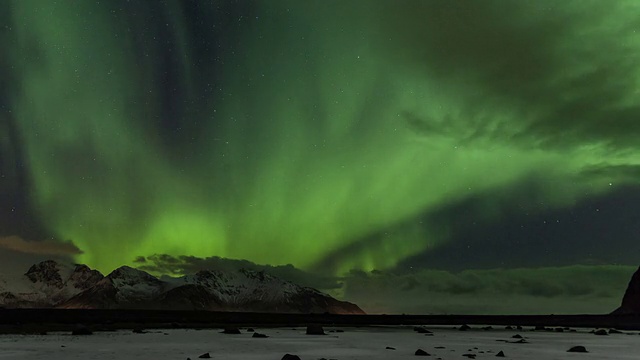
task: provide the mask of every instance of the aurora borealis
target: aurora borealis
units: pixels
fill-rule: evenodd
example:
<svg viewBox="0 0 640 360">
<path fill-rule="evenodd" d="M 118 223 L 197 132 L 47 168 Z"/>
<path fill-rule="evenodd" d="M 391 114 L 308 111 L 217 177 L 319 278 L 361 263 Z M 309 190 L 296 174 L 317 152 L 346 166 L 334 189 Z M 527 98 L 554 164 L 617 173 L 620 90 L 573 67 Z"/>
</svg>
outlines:
<svg viewBox="0 0 640 360">
<path fill-rule="evenodd" d="M 506 244 L 526 250 L 527 267 L 600 264 L 635 265 L 640 205 L 623 199 L 640 195 L 640 3 L 634 0 L 600 1 L 463 1 L 459 0 L 245 1 L 8 0 L 0 2 L 0 39 L 4 50 L 0 62 L 0 236 L 18 236 L 32 241 L 71 241 L 81 252 L 74 259 L 107 272 L 138 257 L 159 254 L 245 259 L 259 264 L 284 265 L 337 276 L 355 270 L 407 268 L 466 268 L 518 267 L 518 261 L 499 262 L 493 255 Z M 605 243 L 607 226 L 599 233 L 581 231 L 588 224 L 606 224 L 617 218 L 613 248 Z"/>
</svg>

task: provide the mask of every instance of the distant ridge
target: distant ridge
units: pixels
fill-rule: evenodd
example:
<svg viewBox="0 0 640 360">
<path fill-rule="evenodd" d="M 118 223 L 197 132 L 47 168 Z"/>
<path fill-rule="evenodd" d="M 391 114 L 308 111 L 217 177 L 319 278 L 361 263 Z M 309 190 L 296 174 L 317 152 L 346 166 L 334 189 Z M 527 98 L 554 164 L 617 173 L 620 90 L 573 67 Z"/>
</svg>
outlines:
<svg viewBox="0 0 640 360">
<path fill-rule="evenodd" d="M 7 308 L 111 309 L 195 310 L 288 313 L 365 314 L 357 305 L 336 299 L 315 289 L 298 285 L 263 272 L 243 269 L 235 271 L 201 271 L 195 274 L 168 280 L 161 280 L 141 270 L 125 266 L 118 268 L 106 276 L 84 265 L 69 266 L 50 260 L 33 265 L 24 275 L 14 279 L 0 279 L 0 306 Z"/>
<path fill-rule="evenodd" d="M 615 310 L 612 314 L 640 314 L 640 267 L 633 275 L 629 283 L 622 300 L 621 306 Z"/>
</svg>

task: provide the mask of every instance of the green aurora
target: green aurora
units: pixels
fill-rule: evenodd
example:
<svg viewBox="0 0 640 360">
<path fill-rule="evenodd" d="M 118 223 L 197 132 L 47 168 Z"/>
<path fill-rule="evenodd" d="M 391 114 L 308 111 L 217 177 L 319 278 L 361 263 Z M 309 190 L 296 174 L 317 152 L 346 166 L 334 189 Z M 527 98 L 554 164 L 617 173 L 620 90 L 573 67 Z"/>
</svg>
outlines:
<svg viewBox="0 0 640 360">
<path fill-rule="evenodd" d="M 212 256 L 246 259 L 263 264 L 292 264 L 299 268 L 340 274 L 352 269 L 383 269 L 447 241 L 448 224 L 413 221 L 449 203 L 487 192 L 505 196 L 523 183 L 534 182 L 538 190 L 530 206 L 563 207 L 633 181 L 640 165 L 640 29 L 640 1 L 599 1 L 251 1 L 230 10 L 232 2 L 144 1 L 73 1 L 9 0 L 11 19 L 8 57 L 17 80 L 9 99 L 31 179 L 30 199 L 40 218 L 60 239 L 73 241 L 83 252 L 76 260 L 106 272 L 137 257 L 158 254 Z M 488 201 L 482 216 L 500 217 Z M 395 228 L 389 236 L 373 236 Z"/>
</svg>

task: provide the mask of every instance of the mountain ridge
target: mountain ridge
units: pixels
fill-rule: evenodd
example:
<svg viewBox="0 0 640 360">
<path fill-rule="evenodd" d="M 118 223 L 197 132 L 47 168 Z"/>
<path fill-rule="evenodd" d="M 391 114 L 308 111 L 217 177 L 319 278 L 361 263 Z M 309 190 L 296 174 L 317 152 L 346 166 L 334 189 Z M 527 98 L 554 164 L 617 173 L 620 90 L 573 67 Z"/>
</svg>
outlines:
<svg viewBox="0 0 640 360">
<path fill-rule="evenodd" d="M 7 308 L 111 309 L 151 309 L 174 310 L 234 311 L 286 313 L 310 313 L 365 314 L 357 305 L 336 299 L 315 289 L 298 285 L 262 271 L 243 269 L 232 271 L 206 270 L 176 278 L 160 279 L 142 270 L 126 266 L 119 267 L 105 276 L 83 264 L 71 266 L 48 260 L 34 265 L 23 275 L 11 281 L 0 279 L 0 306 Z"/>
</svg>

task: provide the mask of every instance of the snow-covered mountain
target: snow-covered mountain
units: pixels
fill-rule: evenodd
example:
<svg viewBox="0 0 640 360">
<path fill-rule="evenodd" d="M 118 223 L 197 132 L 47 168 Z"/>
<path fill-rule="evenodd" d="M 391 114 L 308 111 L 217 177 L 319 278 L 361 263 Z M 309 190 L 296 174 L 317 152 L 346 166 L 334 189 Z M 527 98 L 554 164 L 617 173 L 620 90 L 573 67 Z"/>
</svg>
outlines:
<svg viewBox="0 0 640 360">
<path fill-rule="evenodd" d="M 33 265 L 23 276 L 0 278 L 0 305 L 7 307 L 45 307 L 52 306 L 90 288 L 102 280 L 104 276 L 100 272 L 91 269 L 85 265 L 70 266 L 50 260 Z"/>
<path fill-rule="evenodd" d="M 31 267 L 27 273 L 17 279 L 5 280 L 0 278 L 0 306 L 9 307 L 42 307 L 100 309 L 123 309 L 127 308 L 228 311 L 274 312 L 287 313 L 321 313 L 360 314 L 364 313 L 356 304 L 337 300 L 315 289 L 300 286 L 265 273 L 249 270 L 243 270 L 225 272 L 217 271 L 201 271 L 195 274 L 176 278 L 159 279 L 143 271 L 126 266 L 120 267 L 106 276 L 84 265 L 68 266 L 51 261 L 45 261 Z"/>
<path fill-rule="evenodd" d="M 165 307 L 195 310 L 211 310 L 234 311 L 239 309 L 243 311 L 266 312 L 295 313 L 316 313 L 323 312 L 349 314 L 363 314 L 364 312 L 355 304 L 337 300 L 317 290 L 292 283 L 260 271 L 242 269 L 234 272 L 205 271 L 175 279 L 170 282 L 173 286 L 170 290 L 164 293 L 157 299 L 157 303 Z"/>
</svg>

